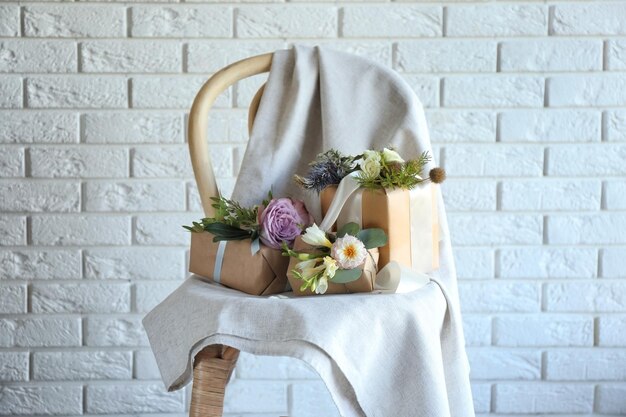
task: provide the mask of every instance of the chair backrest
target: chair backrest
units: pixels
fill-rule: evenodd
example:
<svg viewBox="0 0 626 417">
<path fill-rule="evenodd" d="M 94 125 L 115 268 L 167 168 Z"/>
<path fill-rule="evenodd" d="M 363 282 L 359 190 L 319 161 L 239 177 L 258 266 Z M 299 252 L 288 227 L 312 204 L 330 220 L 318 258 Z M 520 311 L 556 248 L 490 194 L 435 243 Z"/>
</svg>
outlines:
<svg viewBox="0 0 626 417">
<path fill-rule="evenodd" d="M 195 98 L 190 111 L 188 122 L 188 142 L 191 160 L 195 178 L 204 212 L 207 217 L 214 215 L 214 209 L 211 205 L 211 197 L 219 196 L 219 192 L 215 178 L 214 170 L 210 161 L 207 140 L 208 114 L 217 96 L 236 82 L 248 77 L 270 71 L 273 54 L 269 53 L 252 57 L 230 64 L 213 75 L 201 88 Z M 253 122 L 263 93 L 264 84 L 255 95 L 250 105 L 248 117 L 248 130 L 251 131 Z"/>
</svg>

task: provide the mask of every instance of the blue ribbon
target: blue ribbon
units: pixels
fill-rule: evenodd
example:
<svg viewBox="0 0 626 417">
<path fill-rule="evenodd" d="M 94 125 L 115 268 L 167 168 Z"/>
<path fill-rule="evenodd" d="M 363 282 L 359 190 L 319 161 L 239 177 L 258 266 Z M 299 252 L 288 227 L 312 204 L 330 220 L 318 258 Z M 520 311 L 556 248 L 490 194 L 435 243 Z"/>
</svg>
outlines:
<svg viewBox="0 0 626 417">
<path fill-rule="evenodd" d="M 215 283 L 220 283 L 221 279 L 221 274 L 224 257 L 227 241 L 220 241 L 218 247 L 216 255 L 216 259 L 214 268 L 213 279 Z"/>
</svg>

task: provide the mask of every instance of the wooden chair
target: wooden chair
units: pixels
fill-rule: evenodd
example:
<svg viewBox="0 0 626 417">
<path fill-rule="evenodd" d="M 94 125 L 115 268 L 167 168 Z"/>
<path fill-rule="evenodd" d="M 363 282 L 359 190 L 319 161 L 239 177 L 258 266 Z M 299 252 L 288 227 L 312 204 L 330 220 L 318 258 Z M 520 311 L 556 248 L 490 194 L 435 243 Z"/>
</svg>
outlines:
<svg viewBox="0 0 626 417">
<path fill-rule="evenodd" d="M 192 165 L 203 209 L 206 216 L 211 218 L 214 214 L 214 209 L 211 205 L 211 197 L 219 195 L 214 173 L 208 152 L 207 137 L 208 114 L 217 96 L 236 82 L 248 77 L 270 71 L 273 54 L 269 53 L 248 58 L 229 65 L 216 73 L 202 86 L 195 98 L 189 114 L 188 127 L 188 141 Z M 192 396 L 189 416 L 194 417 L 222 417 L 225 388 L 235 366 L 240 351 L 226 346 L 209 346 L 198 353 L 194 359 Z M 250 133 L 264 88 L 264 84 L 254 96 L 250 105 L 248 117 L 248 129 Z"/>
</svg>

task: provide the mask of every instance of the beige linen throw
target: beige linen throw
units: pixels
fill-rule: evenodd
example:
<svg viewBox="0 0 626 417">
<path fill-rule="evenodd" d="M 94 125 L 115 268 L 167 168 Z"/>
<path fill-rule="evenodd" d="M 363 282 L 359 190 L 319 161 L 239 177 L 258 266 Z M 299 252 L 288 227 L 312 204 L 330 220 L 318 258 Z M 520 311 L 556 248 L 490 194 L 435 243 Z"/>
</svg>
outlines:
<svg viewBox="0 0 626 417">
<path fill-rule="evenodd" d="M 441 268 L 432 275 L 432 281 L 417 291 L 403 294 L 360 294 L 313 297 L 254 297 L 209 283 L 192 276 L 144 318 L 144 324 L 167 390 L 179 389 L 191 380 L 193 356 L 208 344 L 224 344 L 258 355 L 291 356 L 305 361 L 318 373 L 328 388 L 342 416 L 401 417 L 474 417 L 458 300 L 456 277 L 441 198 L 439 204 L 442 227 Z M 325 48 L 296 46 L 292 49 L 277 51 L 238 178 L 233 197 L 246 204 L 257 204 L 272 187 L 275 196 L 289 195 L 304 200 L 320 222 L 319 203 L 316 195 L 298 189 L 291 180 L 293 174 L 306 172 L 308 163 L 321 151 L 334 148 L 351 155 L 392 145 L 407 159 L 431 148 L 422 106 L 408 85 L 394 72 L 366 59 Z"/>
</svg>

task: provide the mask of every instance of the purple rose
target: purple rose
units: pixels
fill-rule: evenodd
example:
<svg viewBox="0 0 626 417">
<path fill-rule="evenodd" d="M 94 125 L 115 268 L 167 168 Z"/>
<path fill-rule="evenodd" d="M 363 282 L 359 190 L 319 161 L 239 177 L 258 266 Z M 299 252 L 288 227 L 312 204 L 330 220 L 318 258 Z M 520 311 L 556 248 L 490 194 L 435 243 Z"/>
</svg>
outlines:
<svg viewBox="0 0 626 417">
<path fill-rule="evenodd" d="M 291 247 L 296 237 L 300 235 L 303 229 L 307 227 L 313 223 L 313 219 L 306 209 L 303 202 L 286 198 L 271 199 L 267 207 L 259 207 L 259 223 L 261 227 L 260 239 L 266 246 L 279 249 L 283 241 Z"/>
</svg>

